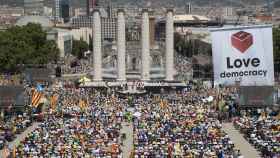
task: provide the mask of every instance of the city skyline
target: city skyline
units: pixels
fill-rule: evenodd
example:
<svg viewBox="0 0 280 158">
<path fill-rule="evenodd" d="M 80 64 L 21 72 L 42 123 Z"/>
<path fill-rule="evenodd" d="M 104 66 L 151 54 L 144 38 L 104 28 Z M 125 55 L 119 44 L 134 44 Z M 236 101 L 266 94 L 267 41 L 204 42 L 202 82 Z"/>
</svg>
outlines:
<svg viewBox="0 0 280 158">
<path fill-rule="evenodd" d="M 272 2 L 277 4 L 277 8 L 280 2 L 279 0 L 269 0 L 269 1 L 265 0 L 250 0 L 246 1 L 238 0 L 235 1 L 231 0 L 187 0 L 189 1 L 177 0 L 170 1 L 164 0 L 116 0 L 112 0 L 110 1 L 114 4 L 127 5 L 125 4 L 134 5 L 139 5 L 143 6 L 151 4 L 149 5 L 166 4 L 172 4 L 178 6 L 182 5 L 183 4 L 189 3 L 189 2 L 195 5 L 198 4 L 198 5 L 209 6 L 213 5 L 214 3 L 217 5 L 225 5 L 230 6 L 230 5 L 234 6 L 253 5 L 263 5 L 269 2 L 270 1 Z M 23 1 L 21 0 L 0 0 L 0 5 L 22 6 L 24 5 Z M 80 1 L 75 0 L 71 0 L 71 3 L 73 7 L 85 7 L 87 3 L 87 0 L 78 0 Z M 51 0 L 44 0 L 45 4 L 48 6 L 53 3 Z M 100 0 L 100 4 L 107 4 L 107 2 L 103 3 L 104 0 Z"/>
</svg>

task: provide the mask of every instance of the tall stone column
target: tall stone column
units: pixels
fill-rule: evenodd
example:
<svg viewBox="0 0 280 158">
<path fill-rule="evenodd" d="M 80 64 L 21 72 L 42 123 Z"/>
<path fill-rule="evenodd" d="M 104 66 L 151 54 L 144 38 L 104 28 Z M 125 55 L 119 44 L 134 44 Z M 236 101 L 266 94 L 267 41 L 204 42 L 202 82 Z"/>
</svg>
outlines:
<svg viewBox="0 0 280 158">
<path fill-rule="evenodd" d="M 166 37 L 165 41 L 166 49 L 166 69 L 165 67 L 166 79 L 167 81 L 171 81 L 174 80 L 174 26 L 173 15 L 173 11 L 172 9 L 168 9 L 167 11 L 166 20 Z"/>
<path fill-rule="evenodd" d="M 125 21 L 124 11 L 123 9 L 119 9 L 118 11 L 117 18 L 118 18 L 117 27 L 118 32 L 117 33 L 117 40 L 118 58 L 118 64 L 117 68 L 118 74 L 118 80 L 121 81 L 125 81 L 126 79 L 126 65 L 125 61 L 126 55 L 125 56 L 126 46 L 126 40 Z"/>
<path fill-rule="evenodd" d="M 142 66 L 141 71 L 142 71 L 141 75 L 141 79 L 144 80 L 150 80 L 150 47 L 149 30 L 149 16 L 148 9 L 143 9 L 142 12 L 142 28 L 141 33 L 142 53 Z"/>
<path fill-rule="evenodd" d="M 101 23 L 100 12 L 97 10 L 95 10 L 93 14 L 93 64 L 94 70 L 93 77 L 94 81 L 102 81 L 102 55 L 101 32 Z"/>
</svg>

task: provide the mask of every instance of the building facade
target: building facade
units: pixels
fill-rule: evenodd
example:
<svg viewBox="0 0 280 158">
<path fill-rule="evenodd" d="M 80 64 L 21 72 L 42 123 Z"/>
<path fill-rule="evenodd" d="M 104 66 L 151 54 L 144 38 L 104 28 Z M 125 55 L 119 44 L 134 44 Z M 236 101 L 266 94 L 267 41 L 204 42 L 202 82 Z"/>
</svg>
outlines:
<svg viewBox="0 0 280 158">
<path fill-rule="evenodd" d="M 69 22 L 70 18 L 70 5 L 69 0 L 61 0 L 61 16 L 64 22 Z"/>
<path fill-rule="evenodd" d="M 44 11 L 44 0 L 24 0 L 24 14 L 27 15 L 43 15 Z"/>
<path fill-rule="evenodd" d="M 72 50 L 72 45 L 73 37 L 70 31 L 66 30 L 58 29 L 53 29 L 55 30 L 48 31 L 47 34 L 47 38 L 48 40 L 52 40 L 56 41 L 60 54 L 58 55 L 62 58 L 66 56 L 71 54 Z"/>
<path fill-rule="evenodd" d="M 55 0 L 55 21 L 58 22 L 65 21 L 63 22 L 68 22 L 70 19 L 70 5 L 69 0 Z"/>
<path fill-rule="evenodd" d="M 117 18 L 101 18 L 102 32 L 102 39 L 105 40 L 112 41 L 116 41 L 117 33 Z"/>
<path fill-rule="evenodd" d="M 104 40 L 111 41 L 115 41 L 117 37 L 117 18 L 108 18 L 102 17 L 101 20 L 102 30 L 101 28 L 102 39 Z M 76 28 L 91 28 L 93 25 L 93 17 L 91 16 L 77 16 L 79 17 L 75 17 L 71 18 L 71 27 Z"/>
<path fill-rule="evenodd" d="M 71 22 L 70 22 L 72 27 L 77 28 L 89 27 L 88 28 L 92 27 L 93 23 L 93 19 L 92 16 L 77 16 L 72 18 L 71 17 Z"/>
</svg>

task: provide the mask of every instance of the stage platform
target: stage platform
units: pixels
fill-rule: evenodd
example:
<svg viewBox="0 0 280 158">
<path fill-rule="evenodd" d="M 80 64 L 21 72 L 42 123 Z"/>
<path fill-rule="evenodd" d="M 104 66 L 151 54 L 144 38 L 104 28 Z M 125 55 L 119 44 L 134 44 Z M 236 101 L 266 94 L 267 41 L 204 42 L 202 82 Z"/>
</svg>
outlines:
<svg viewBox="0 0 280 158">
<path fill-rule="evenodd" d="M 173 81 L 169 82 L 165 81 L 155 82 L 151 81 L 129 82 L 131 81 L 123 82 L 118 82 L 120 81 L 112 82 L 114 81 L 109 82 L 103 81 L 99 81 L 101 82 L 88 82 L 82 83 L 81 82 L 80 87 L 118 87 L 131 86 L 135 86 L 140 88 L 151 87 L 186 87 L 187 85 L 186 83 L 177 81 Z"/>
</svg>

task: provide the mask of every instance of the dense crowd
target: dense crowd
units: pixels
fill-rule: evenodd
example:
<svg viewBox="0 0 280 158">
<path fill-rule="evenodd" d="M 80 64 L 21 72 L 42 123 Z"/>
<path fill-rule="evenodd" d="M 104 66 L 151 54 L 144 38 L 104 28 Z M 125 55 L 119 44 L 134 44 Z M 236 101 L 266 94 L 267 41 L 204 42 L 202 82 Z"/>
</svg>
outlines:
<svg viewBox="0 0 280 158">
<path fill-rule="evenodd" d="M 5 145 L 9 142 L 13 141 L 16 137 L 16 135 L 22 133 L 25 129 L 31 125 L 32 121 L 30 117 L 25 114 L 23 115 L 17 115 L 9 119 L 5 119 L 5 120 L 0 122 L 0 149 L 3 149 Z"/>
<path fill-rule="evenodd" d="M 215 113 L 216 109 L 213 104 L 202 101 L 208 96 L 203 94 L 199 95 L 189 94 L 184 94 L 178 93 L 175 97 L 165 96 L 159 100 L 149 96 L 139 99 L 139 103 L 136 107 L 137 111 L 142 115 L 134 118 L 134 136 L 135 152 L 134 150 L 135 157 L 139 158 L 143 156 L 148 157 L 218 157 L 236 157 L 240 156 L 240 153 L 234 149 L 234 145 L 227 134 L 221 130 L 221 123 L 219 122 L 217 113 Z M 162 101 L 163 98 L 166 101 Z"/>
<path fill-rule="evenodd" d="M 262 112 L 261 114 L 255 115 L 247 114 L 239 118 L 236 118 L 234 122 L 236 128 L 240 130 L 244 135 L 245 138 L 252 144 L 262 153 L 263 157 L 280 157 L 280 115 L 277 116 L 273 115 L 267 115 L 266 113 Z"/>
<path fill-rule="evenodd" d="M 123 104 L 113 104 L 116 106 L 112 106 L 113 103 L 111 98 L 101 94 L 95 94 L 83 89 L 78 90 L 74 89 L 66 91 L 61 89 L 55 92 L 62 96 L 55 111 L 49 111 L 48 115 L 45 118 L 44 122 L 23 141 L 17 148 L 16 153 L 18 156 L 27 157 L 89 157 L 121 157 L 120 142 L 120 138 L 119 140 L 122 117 L 118 112 L 123 110 Z M 89 105 L 81 105 L 81 96 L 85 96 L 89 97 L 91 101 L 87 103 Z"/>
<path fill-rule="evenodd" d="M 234 125 L 244 133 L 246 139 L 253 144 L 267 157 L 279 156 L 279 118 L 267 116 L 265 119 L 257 119 L 251 116 L 245 115 L 240 116 L 238 107 L 234 100 L 236 96 L 234 88 L 232 89 L 223 88 L 219 90 L 197 84 L 191 83 L 183 90 L 166 90 L 159 93 L 150 93 L 134 96 L 119 94 L 113 91 L 90 89 L 92 88 L 77 88 L 70 86 L 52 86 L 57 88 L 47 89 L 47 96 L 52 96 L 56 95 L 58 99 L 55 106 L 51 105 L 45 112 L 43 122 L 23 140 L 13 153 L 18 157 L 83 157 L 87 158 L 96 157 L 122 157 L 123 153 L 121 149 L 123 134 L 119 131 L 122 127 L 122 122 L 130 120 L 133 125 L 133 139 L 134 149 L 131 155 L 136 158 L 149 157 L 178 157 L 241 158 L 242 156 L 239 150 L 237 150 L 227 134 L 222 129 L 221 121 L 234 119 Z M 1 127 L 5 132 L 2 129 L 0 143 L 13 140 L 16 134 L 21 133 L 31 124 L 32 120 L 25 114 L 17 117 L 8 122 L 2 122 Z"/>
</svg>

